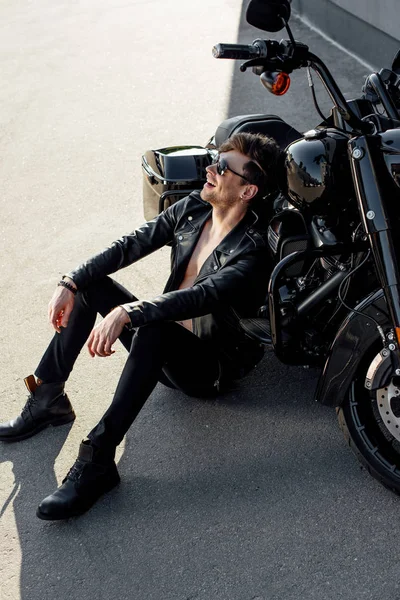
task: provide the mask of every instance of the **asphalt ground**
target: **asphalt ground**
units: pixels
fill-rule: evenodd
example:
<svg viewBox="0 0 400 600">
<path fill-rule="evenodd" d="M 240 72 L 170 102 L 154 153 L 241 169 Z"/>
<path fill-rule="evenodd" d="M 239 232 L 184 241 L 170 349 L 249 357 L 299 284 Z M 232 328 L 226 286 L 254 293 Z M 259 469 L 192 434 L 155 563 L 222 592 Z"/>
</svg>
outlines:
<svg viewBox="0 0 400 600">
<path fill-rule="evenodd" d="M 78 417 L 72 427 L 52 428 L 19 444 L 0 446 L 0 600 L 79 599 L 203 600 L 400 599 L 398 557 L 399 499 L 368 476 L 350 452 L 337 425 L 334 410 L 312 401 L 318 372 L 282 365 L 269 352 L 251 375 L 234 390 L 215 401 L 199 401 L 158 385 L 117 453 L 122 483 L 82 518 L 48 524 L 35 518 L 36 505 L 58 485 L 75 459 L 79 443 L 108 406 L 126 357 L 121 346 L 110 359 L 93 359 L 83 350 L 67 386 Z M 252 73 L 240 74 L 236 64 L 212 59 L 211 48 L 216 42 L 249 42 L 264 34 L 245 25 L 240 0 L 195 3 L 173 0 L 121 3 L 87 0 L 68 2 L 5 0 L 0 4 L 0 173 L 0 288 L 0 417 L 4 420 L 18 414 L 25 400 L 23 378 L 34 370 L 52 334 L 47 321 L 47 303 L 61 274 L 142 222 L 140 156 L 145 149 L 177 144 L 204 144 L 224 117 L 253 112 L 277 113 L 302 131 L 318 123 L 304 73 L 294 73 L 290 92 L 283 98 L 270 97 Z M 348 98 L 356 94 L 369 70 L 293 18 L 294 33 L 326 61 Z M 165 249 L 118 274 L 117 278 L 141 298 L 160 293 L 168 273 L 169 249 Z M 328 111 L 329 101 L 319 86 L 322 111 Z"/>
</svg>

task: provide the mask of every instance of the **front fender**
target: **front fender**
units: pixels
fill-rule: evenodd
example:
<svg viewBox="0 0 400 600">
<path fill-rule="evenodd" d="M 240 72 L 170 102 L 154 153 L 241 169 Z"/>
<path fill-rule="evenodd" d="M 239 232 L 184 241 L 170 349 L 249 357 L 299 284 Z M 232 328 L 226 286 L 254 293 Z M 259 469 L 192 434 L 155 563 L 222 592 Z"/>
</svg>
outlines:
<svg viewBox="0 0 400 600">
<path fill-rule="evenodd" d="M 368 316 L 372 317 L 386 330 L 392 327 L 383 290 L 378 290 L 367 297 L 356 307 L 357 311 L 362 311 L 365 316 L 352 312 L 344 320 L 331 346 L 325 365 L 318 382 L 315 395 L 315 399 L 323 404 L 333 406 L 340 406 L 344 400 L 347 392 L 362 358 L 365 354 L 381 337 L 374 322 Z"/>
</svg>

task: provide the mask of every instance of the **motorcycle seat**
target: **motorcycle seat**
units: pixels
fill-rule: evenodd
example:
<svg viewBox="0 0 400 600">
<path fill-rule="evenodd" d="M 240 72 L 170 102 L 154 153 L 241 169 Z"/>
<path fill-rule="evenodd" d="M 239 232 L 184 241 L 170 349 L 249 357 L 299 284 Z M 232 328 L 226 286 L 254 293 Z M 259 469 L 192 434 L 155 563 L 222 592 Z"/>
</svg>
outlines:
<svg viewBox="0 0 400 600">
<path fill-rule="evenodd" d="M 241 115 L 226 119 L 221 123 L 217 129 L 214 137 L 215 141 L 215 146 L 218 147 L 232 135 L 241 132 L 256 133 L 260 133 L 273 137 L 283 151 L 288 145 L 288 144 L 302 137 L 302 134 L 291 126 L 278 116 L 274 115 L 256 114 L 252 115 Z"/>
</svg>

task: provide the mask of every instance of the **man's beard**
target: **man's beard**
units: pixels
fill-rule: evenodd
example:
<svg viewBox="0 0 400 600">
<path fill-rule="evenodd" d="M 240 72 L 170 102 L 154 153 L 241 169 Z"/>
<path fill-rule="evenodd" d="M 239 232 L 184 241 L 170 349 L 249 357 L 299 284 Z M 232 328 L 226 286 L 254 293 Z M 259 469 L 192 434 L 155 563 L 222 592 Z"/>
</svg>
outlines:
<svg viewBox="0 0 400 600">
<path fill-rule="evenodd" d="M 237 198 L 231 197 L 220 197 L 217 192 L 209 190 L 202 189 L 200 193 L 200 197 L 205 201 L 209 203 L 212 207 L 223 207 L 227 208 L 232 206 L 237 203 Z"/>
<path fill-rule="evenodd" d="M 203 189 L 202 189 L 200 193 L 200 197 L 205 201 L 210 203 L 213 204 L 213 197 L 215 194 L 215 192 L 209 190 L 207 191 Z"/>
</svg>

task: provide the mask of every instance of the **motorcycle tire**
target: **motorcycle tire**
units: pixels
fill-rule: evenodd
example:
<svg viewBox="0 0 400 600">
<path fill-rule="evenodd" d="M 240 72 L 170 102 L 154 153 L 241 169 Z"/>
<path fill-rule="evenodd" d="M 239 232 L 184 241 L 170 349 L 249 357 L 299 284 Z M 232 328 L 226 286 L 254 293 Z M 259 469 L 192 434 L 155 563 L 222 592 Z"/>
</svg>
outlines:
<svg viewBox="0 0 400 600">
<path fill-rule="evenodd" d="M 364 385 L 366 374 L 369 366 L 379 350 L 379 348 L 361 364 L 351 384 L 345 400 L 337 410 L 339 425 L 343 432 L 349 446 L 370 475 L 396 494 L 400 495 L 400 412 L 398 408 L 400 404 L 400 390 L 391 382 L 387 387 L 371 391 L 367 390 Z M 393 396 L 396 401 L 393 407 Z"/>
</svg>

